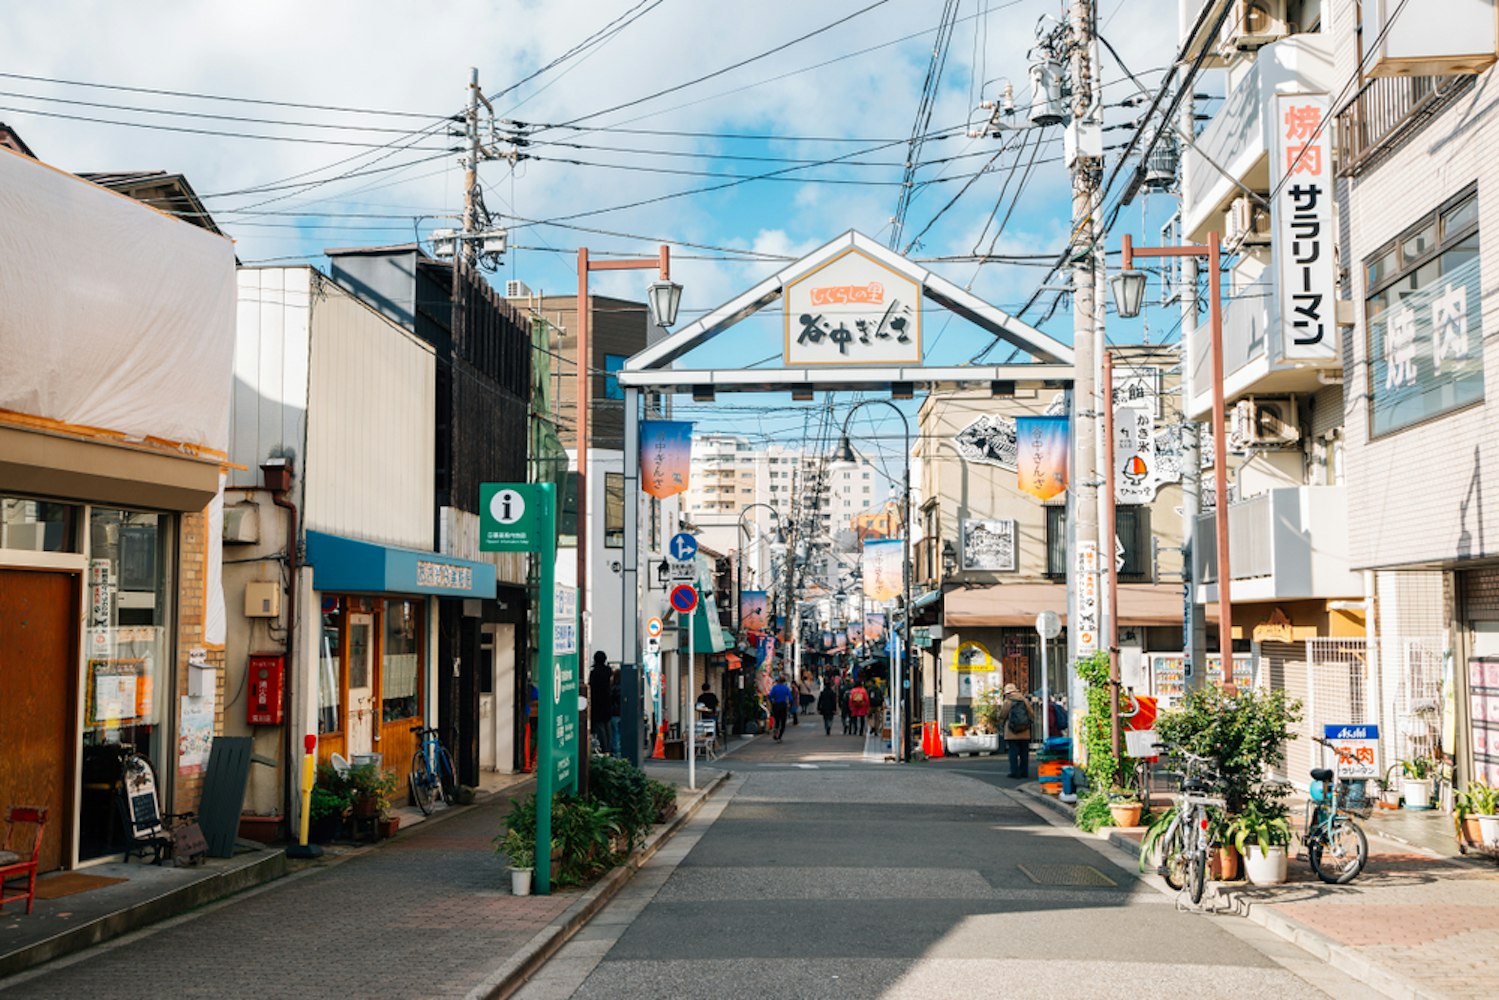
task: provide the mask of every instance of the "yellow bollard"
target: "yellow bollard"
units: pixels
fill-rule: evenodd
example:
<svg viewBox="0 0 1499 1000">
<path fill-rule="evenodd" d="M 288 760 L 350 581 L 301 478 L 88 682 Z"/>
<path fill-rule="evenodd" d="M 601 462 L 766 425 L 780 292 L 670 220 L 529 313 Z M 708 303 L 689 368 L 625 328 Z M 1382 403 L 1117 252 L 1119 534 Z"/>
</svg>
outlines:
<svg viewBox="0 0 1499 1000">
<path fill-rule="evenodd" d="M 287 856 L 293 858 L 312 858 L 322 856 L 321 848 L 314 845 L 309 845 L 310 806 L 316 771 L 316 758 L 315 754 L 317 739 L 316 735 L 310 734 L 304 736 L 304 754 L 301 779 L 301 805 L 299 823 L 298 843 L 287 850 Z"/>
</svg>

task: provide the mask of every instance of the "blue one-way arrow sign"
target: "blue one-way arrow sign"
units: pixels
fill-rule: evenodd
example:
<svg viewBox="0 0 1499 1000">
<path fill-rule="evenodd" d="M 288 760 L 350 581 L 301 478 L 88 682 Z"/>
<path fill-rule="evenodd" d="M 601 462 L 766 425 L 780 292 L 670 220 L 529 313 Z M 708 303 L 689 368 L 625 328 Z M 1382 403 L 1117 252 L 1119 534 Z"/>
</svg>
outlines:
<svg viewBox="0 0 1499 1000">
<path fill-rule="evenodd" d="M 698 544 L 694 536 L 685 532 L 679 532 L 673 536 L 669 543 L 668 550 L 670 557 L 674 560 L 684 562 L 695 559 L 698 549 Z"/>
</svg>

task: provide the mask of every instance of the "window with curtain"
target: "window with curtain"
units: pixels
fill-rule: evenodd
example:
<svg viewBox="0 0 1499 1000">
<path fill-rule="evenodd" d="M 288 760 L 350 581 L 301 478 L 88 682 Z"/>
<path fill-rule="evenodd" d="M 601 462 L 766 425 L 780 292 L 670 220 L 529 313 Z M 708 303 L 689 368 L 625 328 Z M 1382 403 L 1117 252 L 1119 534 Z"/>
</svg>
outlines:
<svg viewBox="0 0 1499 1000">
<path fill-rule="evenodd" d="M 325 598 L 318 658 L 318 703 L 317 722 L 319 735 L 338 733 L 341 728 L 342 672 L 341 649 L 342 608 L 337 598 Z"/>
<path fill-rule="evenodd" d="M 422 628 L 420 603 L 412 600 L 385 600 L 384 605 L 384 640 L 381 664 L 382 721 L 388 722 L 418 717 L 420 713 L 420 655 Z"/>
<path fill-rule="evenodd" d="M 624 544 L 625 524 L 625 493 L 623 473 L 607 472 L 605 476 L 604 529 L 604 544 L 606 548 L 622 548 Z"/>
</svg>

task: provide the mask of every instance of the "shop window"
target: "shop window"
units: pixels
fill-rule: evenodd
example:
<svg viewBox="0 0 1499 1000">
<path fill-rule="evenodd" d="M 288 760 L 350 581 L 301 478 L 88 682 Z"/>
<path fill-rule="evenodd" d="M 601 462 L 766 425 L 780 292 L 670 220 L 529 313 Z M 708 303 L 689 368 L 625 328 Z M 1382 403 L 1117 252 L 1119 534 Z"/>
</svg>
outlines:
<svg viewBox="0 0 1499 1000">
<path fill-rule="evenodd" d="M 415 600 L 386 600 L 384 612 L 384 640 L 381 667 L 382 722 L 420 717 L 420 675 L 422 623 L 421 605 Z"/>
<path fill-rule="evenodd" d="M 606 354 L 604 367 L 606 372 L 604 398 L 612 400 L 623 400 L 624 396 L 622 388 L 619 384 L 616 374 L 622 370 L 628 358 L 624 355 Z"/>
<path fill-rule="evenodd" d="M 81 508 L 74 505 L 12 497 L 0 497 L 0 549 L 11 549 L 48 552 L 79 552 L 78 525 Z"/>
<path fill-rule="evenodd" d="M 86 859 L 118 850 L 119 827 L 111 788 L 118 775 L 120 747 L 127 744 L 145 753 L 160 773 L 177 762 L 166 739 L 172 672 L 171 606 L 172 582 L 170 560 L 173 520 L 169 515 L 93 507 L 88 518 L 89 561 L 85 600 L 85 681 L 82 743 L 84 796 L 80 818 L 80 857 Z M 183 747 L 181 762 L 187 768 L 203 766 L 212 736 L 212 703 L 206 713 L 184 710 L 180 736 Z"/>
<path fill-rule="evenodd" d="M 606 472 L 604 479 L 604 544 L 606 548 L 622 548 L 624 544 L 625 524 L 625 494 L 623 473 Z"/>
<path fill-rule="evenodd" d="M 1150 508 L 1145 506 L 1122 505 L 1115 508 L 1115 535 L 1124 550 L 1124 564 L 1118 575 L 1121 582 L 1153 582 L 1152 541 L 1150 527 Z M 1067 509 L 1064 504 L 1047 505 L 1047 576 L 1056 579 L 1065 579 L 1067 572 L 1069 552 L 1067 534 Z"/>
<path fill-rule="evenodd" d="M 342 606 L 337 597 L 323 597 L 321 642 L 318 657 L 318 704 L 317 723 L 319 736 L 340 732 L 343 672 L 341 655 L 342 633 Z"/>
<path fill-rule="evenodd" d="M 577 545 L 578 521 L 578 474 L 574 471 L 568 471 L 561 480 L 561 494 L 558 512 L 558 546 L 573 546 Z"/>
<path fill-rule="evenodd" d="M 1376 436 L 1408 427 L 1484 399 L 1482 297 L 1476 190 L 1470 189 L 1424 217 L 1364 263 L 1368 284 L 1365 306 L 1367 337 L 1371 434 Z"/>
</svg>

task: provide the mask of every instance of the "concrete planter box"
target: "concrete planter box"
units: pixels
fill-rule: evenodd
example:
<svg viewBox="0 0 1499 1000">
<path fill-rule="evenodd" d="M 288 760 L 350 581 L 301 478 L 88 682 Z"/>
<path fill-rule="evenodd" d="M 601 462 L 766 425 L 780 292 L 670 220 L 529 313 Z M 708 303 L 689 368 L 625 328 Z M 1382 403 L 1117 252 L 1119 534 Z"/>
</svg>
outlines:
<svg viewBox="0 0 1499 1000">
<path fill-rule="evenodd" d="M 948 736 L 945 740 L 945 752 L 950 754 L 984 752 L 992 753 L 998 751 L 1000 743 L 998 734 L 972 734 L 959 737 Z"/>
</svg>

